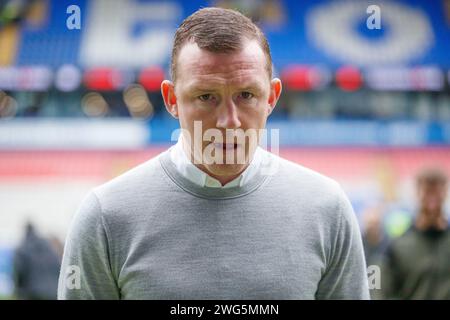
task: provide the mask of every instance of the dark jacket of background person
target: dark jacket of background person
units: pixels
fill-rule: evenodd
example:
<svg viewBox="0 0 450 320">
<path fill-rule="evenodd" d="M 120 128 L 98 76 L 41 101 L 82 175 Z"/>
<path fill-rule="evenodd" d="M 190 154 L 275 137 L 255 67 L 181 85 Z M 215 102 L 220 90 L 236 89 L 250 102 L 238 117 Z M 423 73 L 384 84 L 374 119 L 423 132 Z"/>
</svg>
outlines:
<svg viewBox="0 0 450 320">
<path fill-rule="evenodd" d="M 382 273 L 382 289 L 384 298 L 393 299 L 450 299 L 450 229 L 442 230 L 431 230 L 421 231 L 413 226 L 403 235 L 399 238 L 394 240 L 387 252 L 385 262 Z"/>
<path fill-rule="evenodd" d="M 17 299 L 28 299 L 32 300 L 43 299 L 56 299 L 58 278 L 60 265 L 60 258 L 48 241 L 36 234 L 34 228 L 28 224 L 25 237 L 16 251 L 14 258 L 14 272 L 15 292 Z"/>
</svg>

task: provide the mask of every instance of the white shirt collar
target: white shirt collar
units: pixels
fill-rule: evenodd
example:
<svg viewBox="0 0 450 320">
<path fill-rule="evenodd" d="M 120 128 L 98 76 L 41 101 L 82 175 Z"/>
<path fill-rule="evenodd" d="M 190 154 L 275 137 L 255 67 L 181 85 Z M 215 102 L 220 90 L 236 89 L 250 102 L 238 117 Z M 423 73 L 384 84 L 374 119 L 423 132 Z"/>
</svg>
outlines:
<svg viewBox="0 0 450 320">
<path fill-rule="evenodd" d="M 170 154 L 171 160 L 180 174 L 192 182 L 201 187 L 224 188 L 229 188 L 238 186 L 241 187 L 245 185 L 258 171 L 261 163 L 261 147 L 257 147 L 253 158 L 248 167 L 244 170 L 242 174 L 233 180 L 222 186 L 218 180 L 210 176 L 195 166 L 189 159 L 184 150 L 182 143 L 182 135 L 178 140 L 178 141 L 170 150 Z"/>
</svg>

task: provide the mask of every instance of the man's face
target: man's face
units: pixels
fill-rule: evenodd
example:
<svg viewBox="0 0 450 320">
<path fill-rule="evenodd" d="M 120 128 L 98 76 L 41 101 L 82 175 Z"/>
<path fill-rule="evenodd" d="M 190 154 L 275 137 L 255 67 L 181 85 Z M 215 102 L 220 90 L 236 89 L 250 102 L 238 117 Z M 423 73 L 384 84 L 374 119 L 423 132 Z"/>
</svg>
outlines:
<svg viewBox="0 0 450 320">
<path fill-rule="evenodd" d="M 190 136 L 192 142 L 184 146 L 191 155 L 191 160 L 198 159 L 198 155 L 222 155 L 223 163 L 207 163 L 203 160 L 199 167 L 216 176 L 229 176 L 238 174 L 246 168 L 248 162 L 252 159 L 256 144 L 251 145 L 248 139 L 238 141 L 238 139 L 227 139 L 227 132 L 236 134 L 242 129 L 241 133 L 251 129 L 255 132 L 265 127 L 267 117 L 275 106 L 281 92 L 281 82 L 277 79 L 270 80 L 266 67 L 267 61 L 263 51 L 256 41 L 246 41 L 241 50 L 229 53 L 214 53 L 201 49 L 194 43 L 188 43 L 180 50 L 177 63 L 177 74 L 175 86 L 166 80 L 162 85 L 162 91 L 168 111 L 179 119 L 181 128 Z M 218 129 L 223 139 L 204 139 L 203 134 L 210 129 Z M 197 120 L 201 122 L 201 137 L 194 129 L 194 124 Z M 239 155 L 245 155 L 245 161 L 239 161 Z M 194 139 L 201 139 L 200 143 L 194 145 Z M 183 140 L 189 143 L 189 138 Z M 234 159 L 231 163 L 227 159 Z"/>
<path fill-rule="evenodd" d="M 442 183 L 421 183 L 418 187 L 418 196 L 420 204 L 421 209 L 425 212 L 429 214 L 441 214 L 444 203 L 446 198 L 447 190 L 447 186 Z"/>
</svg>

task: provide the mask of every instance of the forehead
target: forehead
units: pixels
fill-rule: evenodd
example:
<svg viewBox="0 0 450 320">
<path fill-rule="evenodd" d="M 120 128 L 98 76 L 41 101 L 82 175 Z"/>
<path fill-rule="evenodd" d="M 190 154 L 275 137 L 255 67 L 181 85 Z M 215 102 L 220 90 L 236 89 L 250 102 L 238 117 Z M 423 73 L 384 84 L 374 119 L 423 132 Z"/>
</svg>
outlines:
<svg viewBox="0 0 450 320">
<path fill-rule="evenodd" d="M 423 191 L 430 192 L 434 192 L 440 189 L 444 189 L 446 187 L 446 183 L 442 181 L 423 181 L 419 183 L 419 189 L 420 187 Z"/>
<path fill-rule="evenodd" d="M 264 79 L 268 79 L 266 66 L 267 62 L 263 51 L 257 41 L 253 40 L 245 43 L 242 49 L 227 53 L 216 53 L 200 49 L 196 43 L 190 42 L 183 46 L 179 54 L 177 64 L 177 81 L 183 82 L 186 85 L 205 82 L 206 80 L 210 84 L 222 84 L 254 82 L 260 82 Z"/>
</svg>

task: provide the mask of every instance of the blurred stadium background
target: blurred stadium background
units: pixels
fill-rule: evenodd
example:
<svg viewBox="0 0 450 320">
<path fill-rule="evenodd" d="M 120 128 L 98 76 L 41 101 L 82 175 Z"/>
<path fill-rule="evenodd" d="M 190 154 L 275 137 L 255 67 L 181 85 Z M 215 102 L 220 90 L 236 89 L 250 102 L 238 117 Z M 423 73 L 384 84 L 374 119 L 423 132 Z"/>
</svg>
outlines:
<svg viewBox="0 0 450 320">
<path fill-rule="evenodd" d="M 450 174 L 450 0 L 424 1 L 277 1 L 267 0 L 235 1 L 55 0 L 1 0 L 0 5 L 0 298 L 13 296 L 13 252 L 23 236 L 25 223 L 30 220 L 40 233 L 54 242 L 63 242 L 72 216 L 88 190 L 157 154 L 171 144 L 171 134 L 179 125 L 165 111 L 159 91 L 160 82 L 167 77 L 173 34 L 181 20 L 202 6 L 216 6 L 237 8 L 257 21 L 268 36 L 277 76 L 283 80 L 284 93 L 267 126 L 280 129 L 280 155 L 332 177 L 340 182 L 349 195 L 362 224 L 364 212 L 377 208 L 383 216 L 383 227 L 392 238 L 400 235 L 410 223 L 415 207 L 414 175 L 421 167 L 435 165 Z M 381 7 L 381 29 L 368 30 L 366 9 L 371 3 Z M 74 4 L 80 7 L 81 29 L 67 28 L 67 8 Z"/>
</svg>

